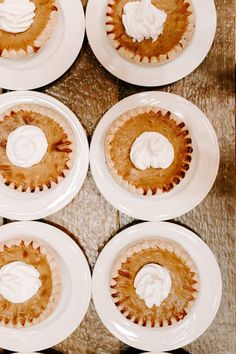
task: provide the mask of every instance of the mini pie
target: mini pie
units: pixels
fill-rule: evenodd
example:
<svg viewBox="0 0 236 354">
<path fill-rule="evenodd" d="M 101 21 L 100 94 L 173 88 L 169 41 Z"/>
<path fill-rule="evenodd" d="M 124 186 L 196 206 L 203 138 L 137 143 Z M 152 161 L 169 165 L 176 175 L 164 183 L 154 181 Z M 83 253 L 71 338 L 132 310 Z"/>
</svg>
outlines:
<svg viewBox="0 0 236 354">
<path fill-rule="evenodd" d="M 30 104 L 23 104 L 11 108 L 6 112 L 0 115 L 0 177 L 6 185 L 23 192 L 30 191 L 31 193 L 44 190 L 49 189 L 54 185 L 59 183 L 61 179 L 65 178 L 66 174 L 70 168 L 70 159 L 72 151 L 72 143 L 64 129 L 62 117 L 57 113 L 47 108 L 38 105 Z M 38 163 L 29 168 L 18 167 L 12 164 L 7 157 L 6 150 L 7 141 L 9 134 L 19 127 L 24 125 L 33 125 L 39 128 L 45 133 L 48 143 L 48 148 L 42 160 Z"/>
<path fill-rule="evenodd" d="M 31 326 L 43 321 L 54 311 L 60 299 L 62 283 L 61 274 L 61 270 L 55 255 L 51 249 L 48 246 L 37 241 L 12 240 L 0 244 L 0 269 L 3 266 L 12 262 L 19 261 L 30 265 L 36 268 L 40 274 L 41 286 L 35 295 L 25 302 L 19 303 L 14 303 L 7 300 L 0 294 L 0 325 L 19 328 Z"/>
<path fill-rule="evenodd" d="M 55 0 L 30 0 L 36 5 L 34 21 L 32 25 L 25 32 L 17 33 L 11 33 L 0 29 L 0 57 L 10 58 L 21 57 L 37 53 L 40 48 L 48 41 L 54 31 L 58 10 Z M 4 2 L 4 0 L 0 0 L 0 4 Z"/>
<path fill-rule="evenodd" d="M 142 195 L 153 195 L 168 192 L 173 189 L 175 185 L 179 184 L 186 174 L 190 167 L 192 148 L 192 141 L 184 122 L 180 121 L 177 117 L 170 112 L 158 107 L 148 106 L 136 108 L 126 112 L 117 118 L 110 127 L 105 138 L 105 155 L 108 168 L 114 179 L 123 187 L 132 192 Z M 135 167 L 131 161 L 130 156 L 130 152 L 132 145 L 138 136 L 145 132 L 156 132 L 161 134 L 168 139 L 174 148 L 174 160 L 168 168 L 164 169 L 151 167 L 145 170 L 140 170 Z"/>
<path fill-rule="evenodd" d="M 172 241 L 160 239 L 151 240 L 147 239 L 136 243 L 124 250 L 115 263 L 112 270 L 110 289 L 112 298 L 119 311 L 128 319 L 139 326 L 158 327 L 169 326 L 185 317 L 194 303 L 198 292 L 198 274 L 195 265 L 190 257 L 180 245 Z M 159 306 L 153 305 L 151 308 L 147 307 L 143 299 L 138 296 L 135 291 L 134 282 L 135 277 L 141 268 L 150 263 L 159 265 L 167 269 L 170 274 L 172 283 L 170 292 L 166 299 Z"/>
<path fill-rule="evenodd" d="M 106 28 L 107 34 L 113 46 L 121 56 L 130 61 L 135 63 L 142 64 L 157 65 L 165 63 L 175 58 L 187 45 L 190 41 L 194 32 L 195 22 L 192 5 L 190 0 L 152 0 L 152 4 L 167 14 L 167 19 L 164 25 L 164 31 L 153 43 L 152 39 L 146 39 L 140 42 L 134 42 L 130 36 L 126 34 L 122 19 L 123 9 L 125 5 L 130 0 L 109 0 L 106 15 Z"/>
</svg>

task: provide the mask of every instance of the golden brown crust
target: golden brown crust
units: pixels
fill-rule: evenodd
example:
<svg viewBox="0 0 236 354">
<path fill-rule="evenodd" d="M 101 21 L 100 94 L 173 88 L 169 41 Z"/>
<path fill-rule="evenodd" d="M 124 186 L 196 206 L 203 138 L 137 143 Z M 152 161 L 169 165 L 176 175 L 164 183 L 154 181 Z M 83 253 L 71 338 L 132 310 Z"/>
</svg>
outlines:
<svg viewBox="0 0 236 354">
<path fill-rule="evenodd" d="M 136 243 L 125 249 L 115 263 L 112 270 L 110 288 L 112 298 L 117 307 L 123 315 L 134 323 L 142 326 L 155 327 L 159 327 L 168 326 L 183 319 L 187 314 L 192 306 L 197 296 L 198 290 L 198 275 L 196 267 L 191 258 L 181 246 L 172 241 L 160 239 L 152 240 L 148 239 Z M 151 309 L 146 306 L 144 300 L 137 295 L 133 284 L 136 275 L 141 268 L 149 263 L 155 263 L 160 265 L 169 270 L 171 276 L 172 284 L 171 290 L 167 298 L 163 301 L 158 308 L 155 304 Z"/>
<path fill-rule="evenodd" d="M 28 30 L 24 32 L 15 34 L 4 31 L 0 29 L 0 57 L 10 58 L 21 57 L 35 53 L 46 43 L 51 36 L 54 29 L 58 11 L 58 8 L 55 0 L 32 0 L 36 6 L 34 22 Z M 0 3 L 4 1 L 0 0 Z"/>
<path fill-rule="evenodd" d="M 190 166 L 192 150 L 192 141 L 189 132 L 186 128 L 185 124 L 170 112 L 158 107 L 150 106 L 146 106 L 136 108 L 124 113 L 115 120 L 108 130 L 105 140 L 105 155 L 108 168 L 115 180 L 123 187 L 134 193 L 142 195 L 153 195 L 168 192 L 173 189 L 175 185 L 178 185 L 185 176 Z M 130 159 L 130 150 L 133 143 L 138 136 L 144 132 L 150 131 L 158 132 L 166 137 L 174 147 L 175 155 L 173 163 L 166 169 L 156 168 L 149 168 L 143 171 L 137 169 L 132 163 Z"/>
<path fill-rule="evenodd" d="M 69 139 L 67 134 L 61 125 L 62 117 L 55 112 L 46 108 L 36 105 L 19 105 L 12 108 L 0 116 L 0 176 L 6 185 L 24 192 L 29 191 L 32 193 L 38 191 L 42 191 L 45 189 L 49 189 L 54 185 L 59 183 L 61 179 L 64 179 L 70 167 L 70 156 L 72 152 L 72 143 Z M 28 125 L 28 124 L 37 126 L 44 131 L 48 141 L 48 148 L 42 160 L 37 164 L 29 168 L 23 168 L 13 165 L 9 160 L 6 153 L 6 147 L 8 135 L 17 128 L 23 125 Z"/>
<path fill-rule="evenodd" d="M 42 284 L 38 291 L 32 298 L 25 302 L 16 304 L 6 300 L 0 293 L 0 325 L 11 327 L 19 327 L 17 328 L 32 326 L 48 318 L 55 309 L 60 299 L 62 283 L 61 272 L 60 266 L 53 251 L 45 244 L 38 241 L 9 240 L 8 242 L 0 243 L 0 268 L 6 264 L 15 261 L 22 261 L 35 267 L 40 272 L 40 279 Z"/>
<path fill-rule="evenodd" d="M 154 66 L 162 64 L 174 59 L 185 48 L 192 38 L 195 26 L 195 20 L 193 8 L 190 0 L 152 0 L 152 4 L 156 6 L 157 8 L 166 12 L 167 16 L 163 34 L 162 33 L 154 43 L 151 39 L 146 39 L 140 43 L 136 42 L 133 42 L 132 38 L 126 34 L 122 21 L 123 6 L 130 0 L 109 0 L 106 15 L 106 28 L 107 34 L 113 46 L 123 58 L 137 64 L 154 65 Z"/>
</svg>

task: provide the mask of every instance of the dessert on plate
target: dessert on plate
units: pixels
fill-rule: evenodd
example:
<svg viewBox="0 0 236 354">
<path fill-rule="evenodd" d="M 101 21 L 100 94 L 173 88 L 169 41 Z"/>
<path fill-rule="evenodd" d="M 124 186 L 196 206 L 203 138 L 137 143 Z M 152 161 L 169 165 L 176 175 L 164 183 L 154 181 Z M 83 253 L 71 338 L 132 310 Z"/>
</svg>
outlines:
<svg viewBox="0 0 236 354">
<path fill-rule="evenodd" d="M 178 185 L 185 176 L 190 167 L 192 148 L 192 142 L 189 131 L 181 120 L 171 112 L 155 106 L 143 106 L 129 110 L 116 118 L 109 128 L 105 140 L 105 155 L 108 168 L 114 179 L 123 187 L 134 193 L 142 195 L 154 195 L 168 192 Z"/>
<path fill-rule="evenodd" d="M 129 320 L 138 325 L 150 327 L 158 327 L 169 326 L 185 318 L 197 298 L 199 281 L 196 267 L 192 259 L 182 247 L 176 242 L 169 240 L 159 238 L 155 239 L 148 239 L 134 243 L 124 250 L 115 262 L 112 270 L 110 288 L 112 298 L 119 311 Z"/>
<path fill-rule="evenodd" d="M 132 0 L 109 0 L 106 13 L 106 32 L 113 46 L 122 57 L 132 62 L 139 64 L 157 65 L 165 63 L 175 58 L 187 45 L 190 41 L 194 32 L 195 20 L 192 4 L 190 0 Z"/>
<path fill-rule="evenodd" d="M 34 192 L 46 190 L 59 183 L 66 175 L 70 168 L 72 149 L 72 136 L 61 115 L 55 111 L 39 105 L 33 104 L 19 104 L 0 114 L 0 178 L 7 186 L 23 192 L 29 191 Z"/>
<path fill-rule="evenodd" d="M 10 58 L 23 57 L 37 52 L 48 40 L 51 36 L 55 27 L 58 9 L 55 0 L 0 0 L 0 57 Z"/>
<path fill-rule="evenodd" d="M 58 304 L 61 294 L 62 279 L 60 266 L 55 254 L 49 247 L 40 241 L 30 240 L 11 240 L 6 242 L 0 243 L 0 325 L 19 328 L 31 326 L 43 321 L 50 316 Z"/>
</svg>

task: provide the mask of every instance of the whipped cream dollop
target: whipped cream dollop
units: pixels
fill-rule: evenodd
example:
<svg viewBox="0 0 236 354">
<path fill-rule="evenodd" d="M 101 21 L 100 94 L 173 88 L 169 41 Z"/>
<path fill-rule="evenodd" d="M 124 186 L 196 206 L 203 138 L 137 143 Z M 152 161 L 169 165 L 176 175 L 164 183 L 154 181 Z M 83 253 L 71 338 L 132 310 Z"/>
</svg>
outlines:
<svg viewBox="0 0 236 354">
<path fill-rule="evenodd" d="M 126 3 L 123 10 L 122 21 L 125 28 L 126 33 L 135 41 L 141 42 L 145 39 L 151 38 L 153 42 L 163 33 L 164 28 L 164 24 L 167 18 L 167 14 L 163 11 L 158 9 L 152 4 L 151 0 L 142 0 L 140 1 L 130 2 Z"/>
<path fill-rule="evenodd" d="M 25 125 L 19 127 L 9 134 L 7 142 L 6 151 L 7 156 L 11 163 L 18 167 L 27 168 L 31 167 L 36 164 L 40 162 L 43 158 L 47 150 L 48 146 L 47 139 L 43 131 L 39 128 L 35 126 L 31 125 Z"/>
<path fill-rule="evenodd" d="M 29 29 L 33 22 L 35 16 L 35 12 L 36 6 L 32 1 L 28 0 L 4 0 L 4 2 L 0 4 L 0 29 L 10 33 L 20 33 L 25 31 Z"/>
<path fill-rule="evenodd" d="M 40 274 L 38 270 L 34 267 L 26 263 L 18 261 L 14 261 L 5 265 L 0 268 L 0 294 L 7 300 L 14 303 L 20 303 L 24 302 L 28 300 L 36 294 L 38 290 L 41 286 Z"/>
<path fill-rule="evenodd" d="M 166 137 L 161 134 L 154 132 L 145 132 L 138 136 L 132 145 L 130 153 L 130 158 L 132 162 L 137 169 L 144 170 L 150 167 L 157 168 L 162 168 L 164 169 L 169 167 L 172 163 L 174 159 L 174 149 L 172 145 Z"/>
<path fill-rule="evenodd" d="M 134 281 L 134 286 L 136 290 L 137 295 L 144 300 L 147 307 L 151 309 L 153 305 L 159 306 L 165 298 L 166 299 L 171 289 L 172 283 L 170 274 L 168 270 L 161 266 L 157 264 L 148 264 L 141 268 L 137 274 Z"/>
</svg>

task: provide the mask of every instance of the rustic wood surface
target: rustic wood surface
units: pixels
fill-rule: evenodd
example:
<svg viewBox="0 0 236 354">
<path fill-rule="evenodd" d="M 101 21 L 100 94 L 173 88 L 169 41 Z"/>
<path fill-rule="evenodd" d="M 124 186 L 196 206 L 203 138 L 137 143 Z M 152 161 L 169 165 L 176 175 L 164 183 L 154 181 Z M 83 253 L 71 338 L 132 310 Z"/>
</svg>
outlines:
<svg viewBox="0 0 236 354">
<path fill-rule="evenodd" d="M 223 293 L 222 302 L 218 313 L 212 325 L 199 339 L 185 348 L 192 354 L 233 354 L 235 346 L 234 327 L 235 322 L 234 251 L 234 200 L 235 196 L 234 151 L 234 53 L 233 17 L 234 0 L 216 0 L 218 16 L 218 24 L 216 37 L 212 48 L 208 56 L 204 61 L 194 72 L 184 79 L 174 84 L 154 89 L 171 92 L 182 96 L 194 103 L 207 115 L 215 129 L 220 143 L 221 159 L 220 168 L 217 179 L 212 190 L 202 203 L 192 211 L 174 221 L 194 230 L 207 244 L 217 257 L 223 275 Z M 135 93 L 150 89 L 134 86 L 120 81 L 107 72 L 98 62 L 94 56 L 85 37 L 83 48 L 78 58 L 69 71 L 58 80 L 41 91 L 55 97 L 65 103 L 78 117 L 86 130 L 89 141 L 98 122 L 104 113 L 113 105 L 121 99 Z M 99 252 L 111 237 L 115 235 L 120 229 L 129 226 L 137 221 L 120 213 L 107 203 L 97 189 L 90 172 L 80 192 L 68 206 L 59 212 L 49 217 L 47 221 L 65 229 L 76 238 L 84 250 L 91 267 L 93 267 Z M 98 353 L 117 354 L 125 350 L 125 345 L 120 342 L 105 329 L 98 317 L 91 302 L 88 313 L 79 328 L 67 339 L 54 348 L 66 354 Z M 0 223 L 9 221 L 0 219 Z"/>
</svg>

